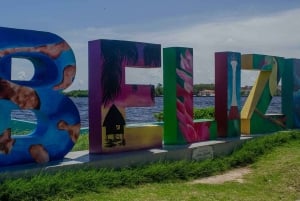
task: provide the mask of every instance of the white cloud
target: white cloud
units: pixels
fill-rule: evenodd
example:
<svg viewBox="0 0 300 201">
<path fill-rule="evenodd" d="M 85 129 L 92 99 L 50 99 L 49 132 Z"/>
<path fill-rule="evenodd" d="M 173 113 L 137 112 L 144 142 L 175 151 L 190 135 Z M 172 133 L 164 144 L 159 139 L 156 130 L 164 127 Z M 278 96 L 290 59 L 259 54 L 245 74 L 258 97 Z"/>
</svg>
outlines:
<svg viewBox="0 0 300 201">
<path fill-rule="evenodd" d="M 163 44 L 162 47 L 179 46 L 190 47 L 194 49 L 194 83 L 210 83 L 214 82 L 214 53 L 221 51 L 235 51 L 243 53 L 254 53 L 296 58 L 300 56 L 300 17 L 300 8 L 279 13 L 275 13 L 271 15 L 236 19 L 230 18 L 208 23 L 189 22 L 184 26 L 170 28 L 166 29 L 159 27 L 161 31 L 157 31 L 159 28 L 153 28 L 154 32 L 148 31 L 152 29 L 147 28 L 148 32 L 137 31 L 138 27 L 125 26 L 121 27 L 101 28 L 89 28 L 82 30 L 64 33 L 61 36 L 65 38 L 70 44 L 74 50 L 77 59 L 78 73 L 75 82 L 80 79 L 84 84 L 80 85 L 86 89 L 88 81 L 87 75 L 88 73 L 88 41 L 103 38 L 109 39 L 128 40 Z M 162 70 L 157 70 L 153 73 L 149 73 L 149 81 L 153 84 L 162 83 Z M 248 82 L 252 83 L 255 75 L 246 72 L 248 78 L 242 77 L 244 84 Z M 132 75 L 133 81 L 139 75 Z M 126 79 L 130 80 L 130 77 Z"/>
<path fill-rule="evenodd" d="M 27 59 L 19 58 L 12 58 L 11 63 L 11 79 L 14 80 L 20 80 L 24 81 L 27 80 L 31 80 L 34 74 L 34 67 L 32 62 Z"/>
</svg>

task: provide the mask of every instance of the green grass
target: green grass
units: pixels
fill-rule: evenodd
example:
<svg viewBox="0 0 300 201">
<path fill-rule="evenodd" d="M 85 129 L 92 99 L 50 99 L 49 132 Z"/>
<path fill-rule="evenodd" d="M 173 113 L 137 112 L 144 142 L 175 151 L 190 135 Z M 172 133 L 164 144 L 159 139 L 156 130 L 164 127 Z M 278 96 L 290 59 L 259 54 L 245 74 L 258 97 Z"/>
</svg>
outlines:
<svg viewBox="0 0 300 201">
<path fill-rule="evenodd" d="M 257 138 L 246 142 L 241 149 L 237 150 L 231 155 L 227 157 L 199 162 L 194 161 L 192 162 L 185 161 L 171 162 L 164 161 L 143 166 L 120 169 L 101 169 L 85 166 L 80 169 L 63 170 L 53 174 L 42 172 L 33 176 L 23 177 L 16 179 L 1 179 L 0 192 L 0 200 L 281 200 L 293 200 L 300 199 L 300 163 L 300 131 L 288 131 Z M 249 165 L 249 163 L 255 172 L 247 176 L 246 183 L 240 184 L 234 182 L 230 182 L 220 185 L 190 184 L 188 181 L 202 177 L 212 175 L 237 167 Z"/>
<path fill-rule="evenodd" d="M 35 129 L 36 125 L 33 123 L 29 123 L 25 121 L 13 120 L 11 120 L 11 128 L 13 128 L 12 130 L 12 134 L 15 135 L 26 135 L 30 133 Z"/>
<path fill-rule="evenodd" d="M 71 151 L 77 151 L 88 150 L 89 146 L 89 140 L 87 131 L 85 132 L 80 134 L 80 136 L 78 140 L 74 146 Z"/>
</svg>

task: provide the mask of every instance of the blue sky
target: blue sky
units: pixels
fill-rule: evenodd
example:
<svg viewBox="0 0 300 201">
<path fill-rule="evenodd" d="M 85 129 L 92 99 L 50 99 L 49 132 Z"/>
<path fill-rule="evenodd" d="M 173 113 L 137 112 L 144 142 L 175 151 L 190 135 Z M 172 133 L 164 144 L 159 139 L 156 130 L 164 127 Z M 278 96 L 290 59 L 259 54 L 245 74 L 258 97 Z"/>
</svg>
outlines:
<svg viewBox="0 0 300 201">
<path fill-rule="evenodd" d="M 1 2 L 0 12 L 1 16 L 1 26 L 52 32 L 64 38 L 71 46 L 75 54 L 77 63 L 77 73 L 74 83 L 69 89 L 87 89 L 88 79 L 87 45 L 89 40 L 94 40 L 103 38 L 110 39 L 127 40 L 162 44 L 162 47 L 181 46 L 194 48 L 194 83 L 214 83 L 214 51 L 237 51 L 243 53 L 256 53 L 287 57 L 300 58 L 300 1 L 296 0 L 285 1 L 281 0 L 253 0 L 249 1 L 239 0 L 155 0 L 56 0 L 49 1 L 33 0 L 12 0 Z M 162 69 L 137 70 L 127 69 L 126 79 L 128 83 L 156 84 L 162 82 Z M 242 72 L 242 84 L 251 84 L 255 79 L 256 73 L 248 72 Z M 23 77 L 30 76 L 30 69 L 26 68 L 16 68 Z M 14 65 L 23 65 L 15 61 Z"/>
</svg>

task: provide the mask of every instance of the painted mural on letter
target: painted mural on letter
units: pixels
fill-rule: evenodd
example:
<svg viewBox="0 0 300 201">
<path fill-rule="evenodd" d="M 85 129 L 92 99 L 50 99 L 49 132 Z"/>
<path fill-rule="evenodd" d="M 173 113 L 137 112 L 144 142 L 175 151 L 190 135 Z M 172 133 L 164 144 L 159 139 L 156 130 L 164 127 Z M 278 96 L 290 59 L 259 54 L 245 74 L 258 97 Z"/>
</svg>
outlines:
<svg viewBox="0 0 300 201">
<path fill-rule="evenodd" d="M 135 42 L 126 41 L 104 40 L 90 41 L 90 49 L 93 53 L 90 54 L 90 77 L 94 76 L 98 76 L 97 80 L 90 80 L 90 95 L 95 99 L 90 101 L 90 118 L 98 118 L 99 123 L 94 125 L 93 122 L 90 122 L 90 135 L 96 139 L 95 145 L 91 145 L 95 153 L 104 152 L 115 152 L 161 146 L 161 130 L 160 126 L 150 125 L 140 125 L 127 127 L 125 119 L 125 107 L 145 107 L 154 105 L 154 86 L 150 85 L 130 85 L 125 83 L 125 68 L 129 66 L 139 68 L 147 68 L 160 67 L 161 51 L 160 45 Z M 101 140 L 97 135 L 101 134 Z M 98 54 L 93 56 L 96 52 Z"/>
<path fill-rule="evenodd" d="M 241 75 L 241 54 L 236 52 L 216 52 L 215 55 L 215 81 L 216 85 L 215 90 L 215 114 L 217 123 L 218 135 L 220 137 L 227 137 L 240 136 L 240 112 L 241 108 L 240 97 Z"/>
<path fill-rule="evenodd" d="M 0 28 L 0 109 L 1 107 L 0 124 L 0 165 L 13 165 L 33 162 L 40 163 L 45 163 L 52 160 L 62 159 L 72 148 L 79 136 L 80 128 L 80 119 L 78 111 L 72 100 L 63 95 L 60 91 L 67 88 L 72 84 L 76 71 L 75 57 L 71 48 L 63 39 L 51 33 L 7 28 Z M 30 133 L 24 131 L 24 135 L 14 135 L 14 128 L 12 127 L 11 110 L 31 110 L 35 115 L 37 119 L 36 129 Z M 34 65 L 34 74 L 31 80 L 11 80 L 11 60 L 14 58 L 20 58 L 29 60 Z"/>
<path fill-rule="evenodd" d="M 259 75 L 245 103 L 241 112 L 241 117 L 242 125 L 241 129 L 243 134 L 257 134 L 281 130 L 286 128 L 285 121 L 285 116 L 280 114 L 266 114 L 269 105 L 273 97 L 276 93 L 279 81 L 282 76 L 284 68 L 285 63 L 284 58 L 265 55 L 250 54 L 248 55 L 242 55 L 242 68 L 249 70 L 259 70 Z"/>
<path fill-rule="evenodd" d="M 183 48 L 178 47 L 174 48 L 164 48 L 164 144 L 183 144 L 197 142 L 207 140 L 209 139 L 209 133 L 210 121 L 198 121 L 194 122 L 193 115 L 193 50 L 190 48 Z"/>
</svg>

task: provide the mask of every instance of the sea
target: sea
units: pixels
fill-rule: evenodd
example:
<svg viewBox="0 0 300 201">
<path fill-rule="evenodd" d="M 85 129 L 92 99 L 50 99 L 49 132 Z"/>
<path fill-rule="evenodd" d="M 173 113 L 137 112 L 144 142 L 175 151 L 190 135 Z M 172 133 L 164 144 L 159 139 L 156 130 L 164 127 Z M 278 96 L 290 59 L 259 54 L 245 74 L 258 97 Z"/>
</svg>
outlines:
<svg viewBox="0 0 300 201">
<path fill-rule="evenodd" d="M 126 108 L 125 114 L 126 116 L 126 124 L 136 123 L 151 122 L 155 122 L 154 113 L 158 113 L 163 111 L 163 97 L 155 97 L 155 105 L 151 107 L 134 107 Z M 82 127 L 88 127 L 88 97 L 81 97 L 75 98 L 73 97 L 71 98 L 77 107 L 79 111 L 81 119 L 81 123 Z M 11 114 L 11 118 L 16 119 L 29 121 L 36 122 L 35 114 L 29 110 L 14 110 Z M 211 106 L 214 106 L 215 97 L 210 97 L 207 96 L 203 97 L 193 97 L 194 104 L 194 108 L 203 108 Z M 267 113 L 281 113 L 281 96 L 273 97 L 273 98 L 269 107 Z M 243 105 L 247 97 L 241 97 L 241 105 Z"/>
</svg>

